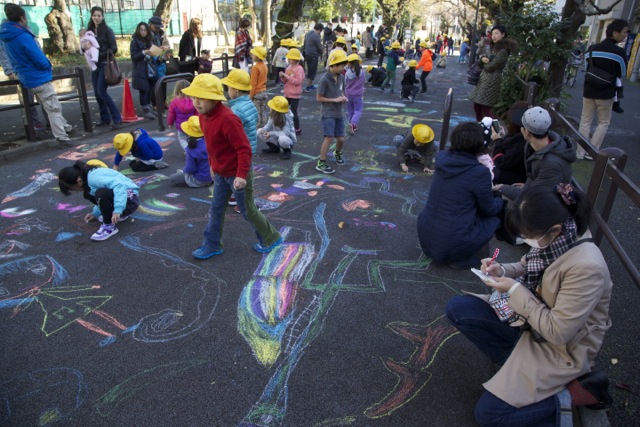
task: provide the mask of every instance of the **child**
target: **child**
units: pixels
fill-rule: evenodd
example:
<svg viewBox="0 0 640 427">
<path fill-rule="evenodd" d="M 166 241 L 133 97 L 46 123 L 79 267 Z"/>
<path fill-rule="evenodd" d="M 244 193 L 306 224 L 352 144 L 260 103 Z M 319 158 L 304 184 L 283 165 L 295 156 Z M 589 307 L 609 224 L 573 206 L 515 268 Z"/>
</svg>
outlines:
<svg viewBox="0 0 640 427">
<path fill-rule="evenodd" d="M 136 129 L 130 133 L 121 133 L 114 136 L 113 143 L 118 152 L 115 156 L 113 169 L 118 171 L 121 159 L 130 152 L 136 158 L 128 164 L 134 172 L 140 172 L 151 171 L 168 167 L 168 164 L 162 161 L 163 153 L 162 149 L 158 143 L 152 138 L 148 134 L 144 129 Z"/>
<path fill-rule="evenodd" d="M 211 73 L 212 69 L 212 62 L 210 58 L 210 50 L 204 49 L 201 52 L 201 56 L 195 58 L 198 64 L 198 68 L 197 70 L 198 74 Z"/>
<path fill-rule="evenodd" d="M 79 33 L 80 39 L 81 49 L 83 52 L 86 60 L 92 71 L 96 71 L 99 57 L 99 50 L 100 46 L 94 33 L 85 29 L 81 29 Z"/>
<path fill-rule="evenodd" d="M 348 100 L 347 105 L 347 117 L 349 121 L 350 130 L 353 135 L 356 132 L 363 108 L 363 100 L 365 81 L 364 73 L 361 67 L 362 60 L 357 53 L 348 56 L 348 63 L 345 78 L 345 94 Z"/>
<path fill-rule="evenodd" d="M 198 117 L 194 115 L 181 124 L 181 129 L 187 136 L 187 147 L 185 151 L 186 157 L 184 168 L 169 177 L 170 182 L 174 185 L 179 186 L 186 186 L 194 188 L 202 187 L 211 185 L 214 182 L 211 176 L 205 144 Z"/>
<path fill-rule="evenodd" d="M 332 50 L 330 51 L 328 55 L 327 60 L 326 70 L 329 71 L 330 65 L 329 65 L 333 58 L 337 52 L 342 52 L 346 54 L 347 54 L 347 43 L 345 38 L 343 37 L 338 37 L 334 43 L 333 46 Z"/>
<path fill-rule="evenodd" d="M 415 70 L 422 70 L 420 77 L 421 89 L 421 93 L 427 93 L 427 89 L 426 79 L 432 69 L 433 63 L 434 54 L 428 47 L 428 42 L 423 40 L 420 44 L 422 54 L 419 62 Z"/>
<path fill-rule="evenodd" d="M 265 48 L 261 46 L 252 49 L 250 51 L 254 64 L 251 70 L 251 77 L 250 82 L 251 88 L 250 93 L 250 97 L 258 112 L 258 127 L 261 127 L 265 125 L 268 119 L 268 114 L 267 103 L 268 95 L 266 89 L 268 70 L 264 62 L 268 53 Z"/>
<path fill-rule="evenodd" d="M 222 84 L 227 86 L 230 100 L 228 102 L 229 106 L 236 116 L 241 119 L 245 133 L 251 146 L 252 155 L 257 152 L 257 137 L 256 132 L 258 120 L 258 111 L 255 106 L 250 100 L 249 95 L 251 89 L 249 73 L 243 70 L 237 69 L 232 69 L 227 76 L 221 80 Z M 233 200 L 232 205 L 236 206 Z"/>
<path fill-rule="evenodd" d="M 414 102 L 416 96 L 420 89 L 415 84 L 420 82 L 416 77 L 416 73 L 417 61 L 411 59 L 408 64 L 408 68 L 405 72 L 402 79 L 401 84 L 401 99 L 405 100 L 409 100 L 410 102 Z"/>
<path fill-rule="evenodd" d="M 283 82 L 282 82 L 280 77 L 280 73 L 284 72 L 287 66 L 287 59 L 286 57 L 289 51 L 288 44 L 289 46 L 289 39 L 282 39 L 279 48 L 275 51 L 274 56 L 275 65 L 276 69 L 276 74 L 275 83 L 279 86 L 283 86 Z"/>
<path fill-rule="evenodd" d="M 221 238 L 224 214 L 229 196 L 233 193 L 243 217 L 252 225 L 259 241 L 253 247 L 257 252 L 268 253 L 282 242 L 282 237 L 257 208 L 253 199 L 253 175 L 251 169 L 251 148 L 239 118 L 221 102 L 226 100 L 220 80 L 211 74 L 202 74 L 195 77 L 190 86 L 182 91 L 187 95 L 193 97 L 195 107 L 200 115 L 199 120 L 204 136 L 210 167 L 214 174 L 214 185 L 213 198 L 208 223 L 204 233 L 204 240 L 200 247 L 193 252 L 193 256 L 198 259 L 206 259 L 223 253 Z"/>
<path fill-rule="evenodd" d="M 430 127 L 424 124 L 418 124 L 413 126 L 412 130 L 404 135 L 397 135 L 394 139 L 397 149 L 397 159 L 402 171 L 406 173 L 410 170 L 406 164 L 414 158 L 409 154 L 409 150 L 415 151 L 420 155 L 424 165 L 423 172 L 430 175 L 435 172 L 431 167 L 434 154 L 436 150 L 434 139 L 434 132 Z"/>
<path fill-rule="evenodd" d="M 197 113 L 193 105 L 193 101 L 182 93 L 183 89 L 189 86 L 189 81 L 185 80 L 180 80 L 176 82 L 173 94 L 173 98 L 169 106 L 169 109 L 167 117 L 167 123 L 170 128 L 175 126 L 177 133 L 179 143 L 183 150 L 186 150 L 187 142 L 187 135 L 181 130 L 181 124 Z"/>
<path fill-rule="evenodd" d="M 98 230 L 90 238 L 95 241 L 103 241 L 118 233 L 116 224 L 127 219 L 129 215 L 136 211 L 139 205 L 138 193 L 140 188 L 130 179 L 117 171 L 99 166 L 89 165 L 81 161 L 76 161 L 73 166 L 63 168 L 58 175 L 60 191 L 65 195 L 70 195 L 70 191 L 82 191 L 85 199 L 91 201 L 94 205 L 92 213 L 85 215 L 84 219 L 87 223 L 97 218 L 103 223 Z"/>
<path fill-rule="evenodd" d="M 336 147 L 333 153 L 337 164 L 342 165 L 345 163 L 342 157 L 342 147 L 344 142 L 345 128 L 343 108 L 343 104 L 349 100 L 343 94 L 345 83 L 342 73 L 348 61 L 345 51 L 337 51 L 329 64 L 330 70 L 321 79 L 317 91 L 316 100 L 321 103 L 322 122 L 324 138 L 321 148 L 320 156 L 315 169 L 326 174 L 331 174 L 335 172 L 326 162 L 327 153 L 334 137 L 336 138 Z"/>
<path fill-rule="evenodd" d="M 265 142 L 269 147 L 262 150 L 265 154 L 274 153 L 278 153 L 282 147 L 283 151 L 281 158 L 286 160 L 291 158 L 291 150 L 296 142 L 296 134 L 293 121 L 293 115 L 289 110 L 289 105 L 286 98 L 280 96 L 276 96 L 267 103 L 271 110 L 269 120 L 266 125 L 257 131 L 258 138 Z"/>
<path fill-rule="evenodd" d="M 383 61 L 384 63 L 384 58 L 386 55 L 386 48 L 385 50 L 386 44 L 386 38 L 384 37 L 380 37 L 379 41 L 378 39 L 378 44 L 377 49 L 379 53 L 378 66 L 378 68 L 382 67 Z"/>
<path fill-rule="evenodd" d="M 391 51 L 387 55 L 387 66 L 386 68 L 387 76 L 380 89 L 384 91 L 387 86 L 390 87 L 390 93 L 394 93 L 395 91 L 396 70 L 397 66 L 400 62 L 398 50 L 400 49 L 400 43 L 396 41 L 391 45 Z"/>
<path fill-rule="evenodd" d="M 301 134 L 300 122 L 297 111 L 298 106 L 302 91 L 302 87 L 305 77 L 304 69 L 299 63 L 302 58 L 299 49 L 293 48 L 289 50 L 286 56 L 289 65 L 284 72 L 280 72 L 280 78 L 284 83 L 284 94 L 289 104 L 290 109 L 293 115 L 293 121 L 296 134 Z"/>
<path fill-rule="evenodd" d="M 447 54 L 445 49 L 441 53 L 440 57 L 439 57 L 437 62 L 436 65 L 437 68 L 446 68 L 446 58 Z"/>
<path fill-rule="evenodd" d="M 383 67 L 378 67 L 376 68 L 371 65 L 367 66 L 367 71 L 370 75 L 368 82 L 374 87 L 381 87 L 387 76 L 386 71 Z"/>
<path fill-rule="evenodd" d="M 459 58 L 458 63 L 466 63 L 467 61 L 467 56 L 469 53 L 469 44 L 468 46 L 469 39 L 465 38 L 460 46 Z"/>
</svg>

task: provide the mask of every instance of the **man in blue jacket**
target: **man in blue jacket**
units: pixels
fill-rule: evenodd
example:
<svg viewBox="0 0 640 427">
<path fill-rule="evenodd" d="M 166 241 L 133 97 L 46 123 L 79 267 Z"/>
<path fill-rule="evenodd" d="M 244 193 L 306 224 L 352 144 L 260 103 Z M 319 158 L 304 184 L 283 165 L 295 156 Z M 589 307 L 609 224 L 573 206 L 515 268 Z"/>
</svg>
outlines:
<svg viewBox="0 0 640 427">
<path fill-rule="evenodd" d="M 33 33 L 29 30 L 25 10 L 14 3 L 8 3 L 3 7 L 7 20 L 0 25 L 0 39 L 5 45 L 6 52 L 17 73 L 19 80 L 24 87 L 32 90 L 44 108 L 49 118 L 53 135 L 62 146 L 71 146 L 68 133 L 74 129 L 65 119 L 62 114 L 62 108 L 52 84 L 52 66 L 37 42 Z"/>
</svg>

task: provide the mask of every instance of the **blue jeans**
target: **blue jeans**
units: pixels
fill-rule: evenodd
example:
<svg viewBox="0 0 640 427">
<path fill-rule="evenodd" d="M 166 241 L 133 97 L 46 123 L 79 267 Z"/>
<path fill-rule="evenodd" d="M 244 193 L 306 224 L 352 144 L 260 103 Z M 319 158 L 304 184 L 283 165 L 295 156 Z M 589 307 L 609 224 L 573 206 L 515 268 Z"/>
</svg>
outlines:
<svg viewBox="0 0 640 427">
<path fill-rule="evenodd" d="M 204 232 L 204 240 L 202 245 L 212 250 L 218 250 L 222 249 L 222 243 L 221 238 L 223 229 L 225 212 L 231 193 L 235 197 L 237 204 L 244 219 L 248 221 L 253 227 L 260 245 L 269 246 L 276 242 L 281 237 L 278 232 L 257 208 L 253 198 L 252 180 L 253 178 L 251 171 L 246 180 L 246 188 L 239 190 L 234 189 L 233 184 L 235 177 L 224 177 L 217 174 L 214 175 L 214 183 L 213 198 L 210 210 L 209 220 Z"/>
<path fill-rule="evenodd" d="M 122 120 L 121 115 L 114 101 L 107 92 L 108 86 L 105 79 L 105 74 L 104 72 L 106 63 L 97 63 L 97 69 L 91 73 L 94 94 L 99 107 L 101 123 L 120 123 Z"/>
<path fill-rule="evenodd" d="M 450 299 L 445 308 L 445 313 L 450 322 L 480 350 L 490 358 L 495 364 L 502 365 L 510 355 L 520 336 L 520 330 L 512 327 L 500 321 L 494 311 L 488 303 L 474 296 L 468 295 L 459 295 Z M 560 404 L 555 395 L 536 403 L 519 408 L 510 405 L 486 390 L 476 405 L 475 412 L 476 421 L 482 426 L 556 426 L 560 419 Z"/>
</svg>

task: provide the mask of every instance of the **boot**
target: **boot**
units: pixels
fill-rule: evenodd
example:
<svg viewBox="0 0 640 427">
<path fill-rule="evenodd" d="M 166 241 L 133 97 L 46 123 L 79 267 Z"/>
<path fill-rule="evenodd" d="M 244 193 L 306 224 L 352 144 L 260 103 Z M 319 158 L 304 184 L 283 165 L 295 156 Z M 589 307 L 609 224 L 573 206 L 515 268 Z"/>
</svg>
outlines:
<svg viewBox="0 0 640 427">
<path fill-rule="evenodd" d="M 144 118 L 151 120 L 155 120 L 157 117 L 157 116 L 153 111 L 150 105 L 144 105 L 140 107 L 142 107 L 143 113 Z"/>
<path fill-rule="evenodd" d="M 267 144 L 269 148 L 266 148 L 262 149 L 262 152 L 266 154 L 279 153 L 280 149 L 280 147 L 275 144 L 274 144 L 270 142 L 265 143 Z"/>
<path fill-rule="evenodd" d="M 613 400 L 608 391 L 609 381 L 605 372 L 601 371 L 592 371 L 574 380 L 566 386 L 571 396 L 572 402 L 572 406 L 586 406 L 591 409 L 596 410 L 606 409 L 612 405 Z"/>
<path fill-rule="evenodd" d="M 620 114 L 624 113 L 624 109 L 620 106 L 620 102 L 614 102 L 612 107 L 612 111 L 613 111 Z"/>
</svg>

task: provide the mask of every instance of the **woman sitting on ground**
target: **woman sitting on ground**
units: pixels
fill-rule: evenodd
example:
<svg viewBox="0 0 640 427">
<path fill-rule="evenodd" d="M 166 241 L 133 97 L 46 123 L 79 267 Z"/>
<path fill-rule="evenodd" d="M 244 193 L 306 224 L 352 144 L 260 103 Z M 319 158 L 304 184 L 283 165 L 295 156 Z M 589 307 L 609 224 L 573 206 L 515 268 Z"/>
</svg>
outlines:
<svg viewBox="0 0 640 427">
<path fill-rule="evenodd" d="M 461 295 L 451 298 L 445 309 L 446 315 L 453 325 L 501 369 L 484 386 L 485 390 L 476 405 L 475 416 L 480 426 L 549 426 L 572 425 L 572 406 L 589 405 L 594 409 L 604 409 L 613 402 L 607 391 L 608 380 L 604 372 L 590 371 L 611 322 L 608 315 L 612 285 L 607 265 L 600 250 L 593 242 L 589 229 L 591 208 L 585 195 L 566 184 L 559 184 L 555 189 L 544 186 L 526 188 L 511 209 L 509 217 L 514 228 L 518 229 L 531 249 L 520 262 L 504 264 L 482 260 L 482 270 L 493 278 L 484 282 L 495 291 L 493 295 Z"/>
</svg>

